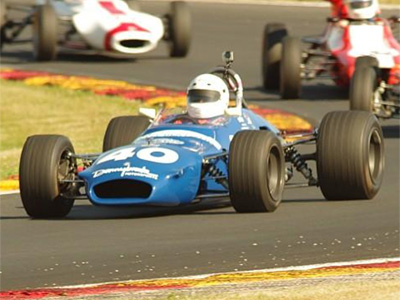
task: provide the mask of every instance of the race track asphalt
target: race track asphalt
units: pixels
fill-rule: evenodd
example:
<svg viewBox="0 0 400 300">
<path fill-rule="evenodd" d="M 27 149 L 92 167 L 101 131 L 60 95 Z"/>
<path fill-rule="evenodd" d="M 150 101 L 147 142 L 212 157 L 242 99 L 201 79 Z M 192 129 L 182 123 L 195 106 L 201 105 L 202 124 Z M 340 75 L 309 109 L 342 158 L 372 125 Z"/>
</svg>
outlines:
<svg viewBox="0 0 400 300">
<path fill-rule="evenodd" d="M 1 228 L 1 290 L 91 283 L 108 281 L 189 275 L 225 271 L 259 269 L 362 259 L 399 256 L 399 228 L 400 210 L 399 199 L 400 165 L 399 120 L 382 121 L 386 146 L 386 165 L 384 181 L 380 193 L 372 201 L 325 201 L 318 188 L 305 188 L 285 191 L 283 203 L 276 212 L 269 214 L 236 214 L 227 200 L 220 202 L 210 201 L 194 206 L 176 209 L 142 208 L 106 208 L 93 206 L 86 200 L 78 202 L 66 219 L 58 220 L 32 220 L 28 218 L 17 195 L 1 196 L 0 224 Z M 1 66 L 132 81 L 185 89 L 191 78 L 221 63 L 221 52 L 232 49 L 235 53 L 234 69 L 243 77 L 246 100 L 297 113 L 317 123 L 328 111 L 349 109 L 345 93 L 328 81 L 309 82 L 304 86 L 302 100 L 280 101 L 275 93 L 265 93 L 261 88 L 261 39 L 264 26 L 266 22 L 282 22 L 288 24 L 291 33 L 298 36 L 322 33 L 327 10 L 322 8 L 303 8 L 251 5 L 215 4 L 191 3 L 194 24 L 192 49 L 189 57 L 182 59 L 169 59 L 165 44 L 153 52 L 134 59 L 111 58 L 97 55 L 60 53 L 58 61 L 46 63 L 34 63 L 30 57 L 30 45 L 6 45 L 1 55 Z M 144 11 L 160 13 L 168 10 L 167 3 L 150 2 L 142 5 Z"/>
</svg>

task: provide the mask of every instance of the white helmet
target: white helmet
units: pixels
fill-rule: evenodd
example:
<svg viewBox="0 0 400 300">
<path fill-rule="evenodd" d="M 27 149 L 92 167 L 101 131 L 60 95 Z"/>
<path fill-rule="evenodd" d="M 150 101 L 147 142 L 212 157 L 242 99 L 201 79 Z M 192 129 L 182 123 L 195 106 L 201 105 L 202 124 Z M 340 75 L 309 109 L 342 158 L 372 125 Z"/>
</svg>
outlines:
<svg viewBox="0 0 400 300">
<path fill-rule="evenodd" d="M 227 86 L 221 78 L 212 74 L 201 74 L 192 80 L 187 90 L 187 108 L 189 116 L 196 118 L 210 118 L 223 115 L 229 104 L 229 91 Z"/>
<path fill-rule="evenodd" d="M 364 19 L 370 19 L 374 17 L 377 13 L 379 9 L 377 0 L 351 0 L 348 2 L 349 16 L 350 18 L 355 19 L 361 20 Z"/>
</svg>

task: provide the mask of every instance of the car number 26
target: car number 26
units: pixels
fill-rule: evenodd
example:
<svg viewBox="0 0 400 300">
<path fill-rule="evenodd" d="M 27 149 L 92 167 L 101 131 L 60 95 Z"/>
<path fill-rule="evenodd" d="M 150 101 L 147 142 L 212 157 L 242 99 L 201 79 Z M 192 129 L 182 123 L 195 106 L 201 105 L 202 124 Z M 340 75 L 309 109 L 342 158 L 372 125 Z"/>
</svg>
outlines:
<svg viewBox="0 0 400 300">
<path fill-rule="evenodd" d="M 136 152 L 136 147 L 129 147 L 131 148 L 126 148 L 112 153 L 103 157 L 97 161 L 97 165 L 109 161 L 118 161 L 125 160 L 132 157 L 136 155 L 136 157 L 142 160 L 151 162 L 155 163 L 170 164 L 175 162 L 180 158 L 177 152 L 173 150 L 165 148 L 159 147 L 155 147 L 143 148 Z"/>
</svg>

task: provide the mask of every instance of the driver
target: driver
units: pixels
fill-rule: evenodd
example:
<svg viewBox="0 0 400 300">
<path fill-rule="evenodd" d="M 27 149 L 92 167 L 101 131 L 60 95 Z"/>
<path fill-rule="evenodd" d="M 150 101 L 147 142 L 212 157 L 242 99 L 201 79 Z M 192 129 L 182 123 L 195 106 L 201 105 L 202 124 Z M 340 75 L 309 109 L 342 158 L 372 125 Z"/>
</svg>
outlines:
<svg viewBox="0 0 400 300">
<path fill-rule="evenodd" d="M 346 1 L 342 0 L 329 0 L 332 5 L 332 11 L 331 16 L 336 17 L 341 19 L 346 18 L 361 20 L 371 19 L 375 17 L 376 15 L 380 14 L 380 10 L 378 0 L 350 0 Z"/>
<path fill-rule="evenodd" d="M 224 115 L 225 111 L 228 107 L 229 101 L 229 93 L 228 88 L 224 81 L 218 76 L 211 74 L 201 74 L 193 79 L 187 90 L 187 110 L 190 117 L 201 119 L 206 119 Z"/>
</svg>

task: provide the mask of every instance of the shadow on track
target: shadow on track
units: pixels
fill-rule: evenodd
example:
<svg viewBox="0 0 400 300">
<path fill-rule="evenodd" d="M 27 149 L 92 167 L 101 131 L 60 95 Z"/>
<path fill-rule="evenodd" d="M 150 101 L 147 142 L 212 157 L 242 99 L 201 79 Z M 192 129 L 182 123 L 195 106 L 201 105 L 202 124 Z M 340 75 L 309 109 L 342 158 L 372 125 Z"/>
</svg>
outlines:
<svg viewBox="0 0 400 300">
<path fill-rule="evenodd" d="M 83 51 L 76 52 L 59 52 L 55 61 L 56 62 L 71 62 L 94 63 L 119 63 L 136 62 L 138 57 L 127 56 L 109 55 L 105 55 L 97 53 L 87 53 Z M 2 64 L 36 64 L 47 63 L 45 62 L 39 62 L 34 60 L 31 51 L 21 50 L 16 51 L 2 51 L 1 54 L 2 60 Z"/>
<path fill-rule="evenodd" d="M 225 208 L 231 206 L 229 199 L 223 200 L 214 200 L 210 199 L 197 204 L 181 206 L 179 207 L 142 207 L 138 206 L 114 207 L 94 206 L 90 204 L 86 205 L 75 205 L 68 216 L 61 220 L 74 220 L 78 221 L 83 220 L 119 219 L 144 218 L 161 217 L 165 216 L 203 213 L 204 211 Z M 223 213 L 228 213 L 226 212 L 215 212 L 216 214 Z M 235 213 L 233 210 L 231 213 Z"/>
<path fill-rule="evenodd" d="M 400 138 L 400 126 L 398 125 L 382 125 L 382 127 L 384 138 Z"/>
<path fill-rule="evenodd" d="M 341 100 L 348 101 L 348 90 L 332 85 L 321 83 L 310 85 L 302 85 L 302 91 L 300 97 L 301 100 L 316 101 L 322 101 Z M 252 98 L 252 101 L 277 101 L 275 100 L 286 101 L 280 99 L 279 91 L 275 90 L 270 90 L 266 91 L 262 86 L 256 86 L 254 87 L 248 87 L 244 89 L 245 95 L 247 91 L 248 92 L 258 92 L 262 93 L 266 95 L 266 97 L 259 97 L 255 99 Z"/>
</svg>

